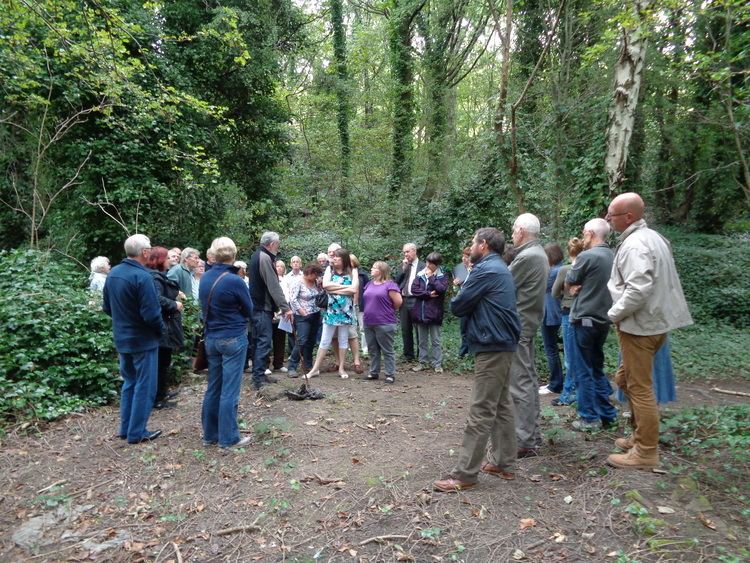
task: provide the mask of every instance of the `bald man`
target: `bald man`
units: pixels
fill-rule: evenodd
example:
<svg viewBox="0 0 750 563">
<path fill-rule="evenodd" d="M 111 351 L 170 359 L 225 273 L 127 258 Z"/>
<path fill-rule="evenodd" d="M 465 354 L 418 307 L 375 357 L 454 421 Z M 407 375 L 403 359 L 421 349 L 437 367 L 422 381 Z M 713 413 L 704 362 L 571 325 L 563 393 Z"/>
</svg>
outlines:
<svg viewBox="0 0 750 563">
<path fill-rule="evenodd" d="M 690 325 L 692 321 L 677 272 L 669 242 L 657 232 L 649 229 L 643 218 L 645 206 L 640 196 L 634 193 L 625 193 L 614 198 L 608 208 L 607 219 L 615 232 L 620 233 L 608 286 L 613 303 L 607 314 L 617 328 L 622 358 L 622 362 L 614 379 L 628 398 L 632 415 L 633 434 L 616 440 L 615 445 L 626 453 L 609 455 L 607 463 L 615 467 L 641 469 L 658 466 L 659 414 L 652 386 L 652 365 L 654 356 L 664 342 L 670 330 Z"/>
</svg>

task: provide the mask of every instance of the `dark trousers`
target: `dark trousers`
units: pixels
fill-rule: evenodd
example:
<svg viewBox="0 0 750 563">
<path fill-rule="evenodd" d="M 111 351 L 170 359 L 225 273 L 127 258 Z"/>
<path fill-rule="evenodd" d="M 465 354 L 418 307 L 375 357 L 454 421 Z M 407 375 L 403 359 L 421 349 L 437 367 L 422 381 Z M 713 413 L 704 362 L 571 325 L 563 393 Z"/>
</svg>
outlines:
<svg viewBox="0 0 750 563">
<path fill-rule="evenodd" d="M 399 311 L 401 329 L 403 346 L 403 355 L 407 361 L 411 361 L 415 359 L 415 339 L 418 346 L 418 335 L 415 337 L 416 328 L 410 316 L 410 310 L 417 300 L 412 297 L 405 297 L 404 302 Z"/>
<path fill-rule="evenodd" d="M 258 389 L 267 381 L 265 373 L 268 357 L 272 347 L 273 321 L 272 323 L 273 315 L 271 311 L 257 310 L 253 312 L 253 330 L 252 337 L 253 357 L 252 376 L 254 388 Z"/>
<path fill-rule="evenodd" d="M 313 351 L 315 344 L 315 334 L 320 324 L 321 313 L 317 312 L 306 316 L 295 315 L 294 321 L 296 332 L 295 344 L 290 355 L 288 366 L 289 370 L 296 370 L 302 359 L 305 370 L 311 370 L 313 363 Z"/>
<path fill-rule="evenodd" d="M 172 348 L 160 347 L 158 351 L 158 361 L 157 384 L 157 388 L 155 402 L 163 401 L 166 397 L 169 384 L 169 372 L 171 364 L 172 352 Z"/>
<path fill-rule="evenodd" d="M 558 345 L 560 330 L 560 325 L 546 325 L 542 324 L 541 329 L 542 339 L 548 367 L 550 373 L 548 385 L 549 390 L 555 393 L 562 393 L 564 380 Z"/>
<path fill-rule="evenodd" d="M 577 411 L 581 419 L 587 422 L 596 422 L 600 420 L 606 424 L 616 420 L 617 412 L 609 400 L 612 390 L 610 383 L 604 371 L 604 346 L 609 330 L 608 325 L 595 325 L 587 328 L 578 322 L 573 324 L 573 330 L 577 352 L 571 359 L 573 363 L 570 368 L 576 373 L 577 397 Z"/>
<path fill-rule="evenodd" d="M 278 328 L 278 323 L 273 323 L 273 342 L 272 346 L 273 350 L 273 359 L 272 364 L 274 370 L 277 370 L 284 366 L 286 343 L 288 333 Z"/>
</svg>

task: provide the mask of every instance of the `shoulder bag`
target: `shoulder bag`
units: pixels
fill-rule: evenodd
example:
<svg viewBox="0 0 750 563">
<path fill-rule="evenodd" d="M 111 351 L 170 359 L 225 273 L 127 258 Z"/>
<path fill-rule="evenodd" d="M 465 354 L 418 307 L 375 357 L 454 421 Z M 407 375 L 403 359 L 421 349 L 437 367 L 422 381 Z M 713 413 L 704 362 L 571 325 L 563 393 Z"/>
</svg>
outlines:
<svg viewBox="0 0 750 563">
<path fill-rule="evenodd" d="M 208 364 L 205 346 L 205 321 L 207 321 L 210 309 L 210 303 L 215 289 L 220 279 L 230 272 L 223 272 L 217 279 L 212 286 L 206 303 L 206 313 L 204 323 L 198 336 L 198 340 L 196 348 L 196 355 L 193 359 L 193 369 L 195 372 L 203 370 L 207 368 Z"/>
</svg>

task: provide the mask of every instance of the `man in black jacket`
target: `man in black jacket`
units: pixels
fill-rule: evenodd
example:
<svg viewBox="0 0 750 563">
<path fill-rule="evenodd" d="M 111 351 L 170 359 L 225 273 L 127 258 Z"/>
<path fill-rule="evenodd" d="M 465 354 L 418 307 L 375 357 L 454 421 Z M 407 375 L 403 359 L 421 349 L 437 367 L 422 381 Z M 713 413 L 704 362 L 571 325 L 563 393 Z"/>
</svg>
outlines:
<svg viewBox="0 0 750 563">
<path fill-rule="evenodd" d="M 278 233 L 272 232 L 265 232 L 261 237 L 259 247 L 251 257 L 247 272 L 250 283 L 250 292 L 253 305 L 253 323 L 251 348 L 254 350 L 253 355 L 252 378 L 254 387 L 257 391 L 265 384 L 273 382 L 265 373 L 269 354 L 272 346 L 274 312 L 278 310 L 291 321 L 292 313 L 279 282 L 278 275 L 275 269 L 276 255 L 280 245 L 280 239 Z"/>
<path fill-rule="evenodd" d="M 410 315 L 410 310 L 414 305 L 416 300 L 411 293 L 411 286 L 417 274 L 425 268 L 425 263 L 418 258 L 417 253 L 417 246 L 413 243 L 406 243 L 403 247 L 403 254 L 404 258 L 401 267 L 401 272 L 396 276 L 395 281 L 400 288 L 403 300 L 403 304 L 399 311 L 400 322 L 402 334 L 403 350 L 403 354 L 406 360 L 410 362 L 415 359 L 415 328 Z M 418 335 L 417 337 L 417 347 L 418 345 Z"/>
<path fill-rule="evenodd" d="M 516 479 L 514 471 L 517 449 L 513 400 L 510 394 L 510 368 L 519 341 L 521 322 L 516 307 L 516 293 L 513 278 L 501 257 L 505 243 L 503 234 L 495 228 L 483 228 L 476 231 L 471 248 L 471 261 L 475 264 L 461 291 L 451 302 L 451 310 L 454 315 L 467 318 L 466 339 L 470 352 L 475 353 L 475 377 L 470 408 L 461 449 L 456 466 L 446 478 L 434 482 L 435 490 L 441 492 L 455 492 L 475 487 L 479 471 L 508 480 Z M 485 461 L 485 451 L 488 439 L 490 447 Z"/>
</svg>

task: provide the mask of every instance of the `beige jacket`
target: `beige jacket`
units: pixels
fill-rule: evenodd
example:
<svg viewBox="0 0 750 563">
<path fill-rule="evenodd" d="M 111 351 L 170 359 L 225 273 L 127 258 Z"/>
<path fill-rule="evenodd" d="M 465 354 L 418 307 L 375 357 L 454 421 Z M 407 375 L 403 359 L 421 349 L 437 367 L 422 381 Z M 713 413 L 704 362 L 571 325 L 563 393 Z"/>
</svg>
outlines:
<svg viewBox="0 0 750 563">
<path fill-rule="evenodd" d="M 669 242 L 657 232 L 648 228 L 646 222 L 641 219 L 633 224 L 620 235 L 608 288 L 614 302 L 607 315 L 613 323 L 619 323 L 618 329 L 629 334 L 644 336 L 662 334 L 674 329 L 693 324 L 676 269 Z"/>
</svg>

